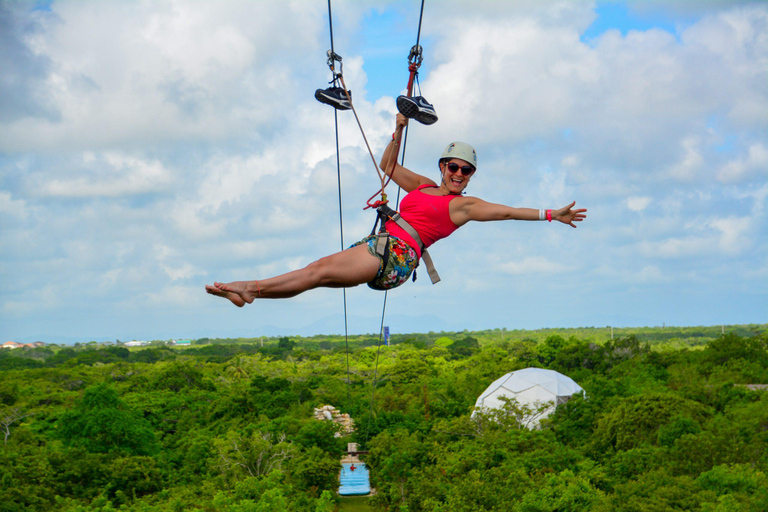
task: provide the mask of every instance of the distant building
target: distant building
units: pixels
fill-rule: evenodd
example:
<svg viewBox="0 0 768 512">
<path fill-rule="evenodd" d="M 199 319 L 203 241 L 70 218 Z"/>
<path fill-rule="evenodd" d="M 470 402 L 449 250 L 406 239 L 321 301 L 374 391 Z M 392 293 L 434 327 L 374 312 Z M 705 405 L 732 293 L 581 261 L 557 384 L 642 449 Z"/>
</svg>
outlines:
<svg viewBox="0 0 768 512">
<path fill-rule="evenodd" d="M 14 349 L 19 348 L 25 348 L 23 347 L 33 348 L 45 346 L 45 343 L 41 341 L 37 341 L 32 343 L 27 344 L 23 344 L 11 341 L 3 343 L 2 348 Z"/>
<path fill-rule="evenodd" d="M 135 341 L 131 341 L 123 343 L 123 346 L 130 347 L 146 346 L 150 343 L 146 341 L 139 341 L 133 340 Z"/>
<path fill-rule="evenodd" d="M 173 343 L 174 345 L 178 345 L 191 346 L 191 340 L 174 340 Z"/>
</svg>

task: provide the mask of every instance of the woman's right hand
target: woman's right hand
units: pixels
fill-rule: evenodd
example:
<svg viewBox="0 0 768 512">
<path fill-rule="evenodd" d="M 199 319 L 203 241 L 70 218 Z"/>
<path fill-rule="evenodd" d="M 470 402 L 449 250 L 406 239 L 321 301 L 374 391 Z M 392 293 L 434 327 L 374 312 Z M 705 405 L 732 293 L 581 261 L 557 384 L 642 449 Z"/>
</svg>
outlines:
<svg viewBox="0 0 768 512">
<path fill-rule="evenodd" d="M 396 131 L 400 131 L 405 127 L 408 125 L 408 118 L 403 115 L 404 114 L 398 113 L 396 116 Z"/>
</svg>

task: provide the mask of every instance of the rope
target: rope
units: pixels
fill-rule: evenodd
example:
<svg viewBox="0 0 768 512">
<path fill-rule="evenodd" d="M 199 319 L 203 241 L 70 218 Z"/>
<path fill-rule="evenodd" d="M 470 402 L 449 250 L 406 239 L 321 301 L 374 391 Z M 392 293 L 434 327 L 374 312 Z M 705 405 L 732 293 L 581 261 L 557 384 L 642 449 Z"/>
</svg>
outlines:
<svg viewBox="0 0 768 512">
<path fill-rule="evenodd" d="M 342 189 L 341 184 L 340 157 L 339 141 L 338 118 L 338 111 L 334 108 L 335 135 L 337 168 L 338 195 L 339 207 L 340 243 L 342 252 L 345 248 L 343 233 Z M 349 408 L 351 403 L 350 392 L 350 377 L 349 354 L 348 323 L 346 288 L 343 288 L 344 329 L 345 333 L 346 357 L 347 381 L 347 408 Z M 331 0 L 328 0 L 328 10 L 331 48 L 331 55 L 329 56 L 331 68 L 333 73 L 333 56 L 336 55 L 334 51 L 331 4 Z M 334 81 L 336 80 L 334 75 Z"/>
<path fill-rule="evenodd" d="M 337 75 L 342 87 L 348 100 L 366 146 L 374 167 L 381 182 L 382 191 L 382 195 L 384 195 L 384 189 L 389 181 L 386 174 L 385 174 L 380 170 L 366 136 L 358 115 L 344 81 L 342 73 Z M 368 200 L 368 207 L 374 206 Z M 375 193 L 371 199 L 376 195 Z"/>
</svg>

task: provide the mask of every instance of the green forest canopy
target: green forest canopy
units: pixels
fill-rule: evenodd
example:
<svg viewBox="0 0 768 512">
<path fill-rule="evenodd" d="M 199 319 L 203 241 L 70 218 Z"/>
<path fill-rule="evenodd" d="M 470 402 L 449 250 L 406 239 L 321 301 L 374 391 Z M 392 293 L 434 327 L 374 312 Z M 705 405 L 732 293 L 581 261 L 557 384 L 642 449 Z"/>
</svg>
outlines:
<svg viewBox="0 0 768 512">
<path fill-rule="evenodd" d="M 347 442 L 357 442 L 365 450 L 375 494 L 367 502 L 377 510 L 439 511 L 672 510 L 731 511 L 768 511 L 768 392 L 755 385 L 768 384 L 768 336 L 765 325 L 718 327 L 615 329 L 598 328 L 436 333 L 392 335 L 392 347 L 378 347 L 378 336 L 351 336 L 348 360 L 345 338 L 336 336 L 195 340 L 190 348 L 170 347 L 161 342 L 137 348 L 92 343 L 66 347 L 51 346 L 0 351 L 0 425 L 5 439 L 0 454 L 0 510 L 25 510 L 98 511 L 124 510 L 277 511 L 331 511 L 344 504 L 335 494 L 339 463 Z M 469 416 L 476 398 L 488 384 L 505 373 L 530 366 L 554 369 L 574 379 L 586 390 L 587 399 L 578 396 L 559 408 L 540 430 L 527 431 L 516 423 L 517 404 L 472 421 Z M 351 415 L 358 428 L 351 437 L 335 437 L 335 423 L 312 420 L 314 407 L 330 404 Z"/>
</svg>

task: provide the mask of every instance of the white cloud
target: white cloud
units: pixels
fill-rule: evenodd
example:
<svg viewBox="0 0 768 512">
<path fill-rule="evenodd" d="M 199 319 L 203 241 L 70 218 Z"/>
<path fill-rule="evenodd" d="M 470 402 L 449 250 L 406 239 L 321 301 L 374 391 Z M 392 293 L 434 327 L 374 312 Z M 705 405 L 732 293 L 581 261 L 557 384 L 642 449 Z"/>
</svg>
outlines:
<svg viewBox="0 0 768 512">
<path fill-rule="evenodd" d="M 658 282 L 663 280 L 663 274 L 659 267 L 654 265 L 650 265 L 642 268 L 638 273 L 633 276 L 634 281 L 642 283 L 654 282 Z"/>
<path fill-rule="evenodd" d="M 646 196 L 634 196 L 632 197 L 628 197 L 626 201 L 627 207 L 632 211 L 639 212 L 645 210 L 650 204 L 654 200 L 650 197 Z"/>
<path fill-rule="evenodd" d="M 639 244 L 642 254 L 647 257 L 656 258 L 683 258 L 699 256 L 713 250 L 713 240 L 703 237 L 691 236 L 669 238 L 659 241 L 644 241 Z"/>
<path fill-rule="evenodd" d="M 13 221 L 1 236 L 0 297 L 6 324 L 15 325 L 10 309 L 34 303 L 43 283 L 55 283 L 56 301 L 74 304 L 84 283 L 92 283 L 100 303 L 87 306 L 104 318 L 123 304 L 135 309 L 181 304 L 189 310 L 174 319 L 206 318 L 213 299 L 202 294 L 203 277 L 222 280 L 267 276 L 299 267 L 339 247 L 334 110 L 313 100 L 313 91 L 327 83 L 327 23 L 321 2 L 183 1 L 103 4 L 98 10 L 82 2 L 64 0 L 51 3 L 51 13 L 16 8 L 0 40 L 16 60 L 0 62 L 0 79 L 15 72 L 23 89 L 0 89 L 0 215 Z M 582 282 L 587 303 L 615 293 L 614 283 L 675 285 L 720 282 L 723 268 L 746 268 L 751 254 L 766 252 L 765 208 L 768 150 L 764 138 L 768 107 L 767 5 L 738 2 L 704 8 L 705 17 L 679 24 L 675 34 L 660 29 L 607 32 L 585 45 L 580 38 L 595 17 L 595 3 L 566 1 L 476 2 L 456 1 L 427 4 L 421 89 L 438 110 L 440 121 L 431 127 L 410 124 L 406 166 L 434 178 L 436 157 L 450 140 L 466 140 L 477 147 L 482 164 L 469 193 L 514 206 L 555 207 L 576 200 L 591 212 L 577 231 L 552 222 L 469 225 L 434 249 L 440 271 L 452 262 L 479 262 L 461 281 L 429 287 L 422 278 L 399 293 L 408 308 L 439 316 L 445 286 L 464 286 L 483 321 L 492 326 L 513 320 L 492 314 L 483 292 L 490 286 L 514 303 L 531 293 L 549 297 Z M 394 9 L 405 21 L 413 6 L 405 2 L 374 7 L 368 2 L 342 1 L 334 11 L 337 46 L 344 49 L 344 72 L 376 158 L 392 134 L 395 90 L 375 98 L 365 91 L 377 56 L 359 51 L 361 36 L 373 17 L 386 23 Z M 338 112 L 346 246 L 368 233 L 374 217 L 363 205 L 379 184 L 352 112 Z M 320 291 L 287 304 L 254 308 L 254 316 L 268 309 L 270 323 L 309 315 L 309 304 L 326 314 Z M 747 284 L 741 274 L 718 285 L 723 289 L 754 286 L 761 273 Z M 409 51 L 392 47 L 388 37 L 378 52 Z M 18 290 L 22 274 L 38 285 Z M 253 318 L 241 315 L 232 319 L 253 328 Z M 524 321 L 558 322 L 551 316 Z M 748 310 L 720 302 L 721 309 Z M 649 305 L 656 297 L 637 297 Z"/>
<path fill-rule="evenodd" d="M 147 305 L 154 308 L 177 310 L 183 310 L 184 308 L 199 307 L 205 305 L 206 299 L 201 287 L 195 286 L 171 285 L 167 285 L 160 288 L 156 291 L 146 293 L 144 299 Z"/>
<path fill-rule="evenodd" d="M 660 240 L 644 240 L 638 244 L 643 254 L 648 257 L 659 258 L 691 258 L 710 257 L 717 253 L 729 256 L 742 254 L 753 245 L 754 233 L 754 224 L 749 218 L 727 217 L 705 221 L 694 220 L 684 227 L 689 233 L 684 235 L 667 237 Z"/>
<path fill-rule="evenodd" d="M 201 276 L 205 275 L 205 271 L 186 261 L 184 255 L 179 253 L 176 249 L 165 245 L 161 245 L 155 248 L 156 258 L 160 266 L 172 281 L 189 279 L 196 276 Z"/>
<path fill-rule="evenodd" d="M 719 243 L 719 247 L 725 254 L 732 255 L 740 254 L 752 246 L 753 240 L 754 227 L 752 221 L 748 218 L 742 218 L 730 217 L 728 218 L 716 219 L 711 222 L 711 225 L 720 232 Z"/>
<path fill-rule="evenodd" d="M 45 87 L 53 105 L 61 114 L 55 123 L 41 117 L 24 119 L 4 127 L 0 150 L 68 149 L 119 144 L 141 146 L 183 140 L 223 140 L 271 121 L 290 104 L 295 91 L 291 75 L 320 49 L 315 30 L 295 32 L 321 22 L 322 8 L 308 4 L 300 7 L 287 3 L 270 4 L 258 2 L 232 1 L 224 10 L 214 2 L 169 2 L 162 4 L 106 4 L 95 10 L 80 1 L 59 1 L 50 14 L 37 13 L 45 29 L 36 40 L 36 51 L 50 63 Z M 259 30 L 253 30 L 253 20 L 258 20 Z M 294 30 L 284 30 L 289 20 Z"/>
<path fill-rule="evenodd" d="M 538 257 L 528 257 L 521 261 L 513 261 L 501 263 L 497 265 L 500 271 L 511 275 L 519 275 L 542 274 L 550 275 L 566 273 L 572 270 L 570 266 L 548 261 L 547 259 Z"/>
<path fill-rule="evenodd" d="M 6 215 L 20 219 L 27 218 L 27 210 L 25 201 L 22 199 L 14 199 L 10 192 L 2 191 L 0 189 L 0 215 Z"/>
<path fill-rule="evenodd" d="M 83 160 L 89 169 L 77 173 L 79 176 L 62 179 L 55 178 L 45 182 L 40 187 L 40 194 L 44 196 L 71 197 L 89 197 L 93 196 L 110 197 L 162 192 L 168 189 L 173 182 L 171 172 L 164 167 L 162 163 L 156 160 L 146 160 L 109 151 L 98 158 L 89 152 L 84 155 Z"/>
<path fill-rule="evenodd" d="M 669 172 L 674 178 L 685 181 L 693 180 L 704 163 L 704 159 L 701 154 L 700 145 L 700 140 L 696 137 L 686 137 L 681 142 L 683 153 L 682 159 L 674 164 Z"/>
<path fill-rule="evenodd" d="M 747 155 L 731 161 L 722 166 L 718 173 L 718 179 L 725 183 L 737 183 L 749 178 L 763 176 L 768 178 L 768 147 L 762 143 L 754 143 L 748 147 Z"/>
</svg>

